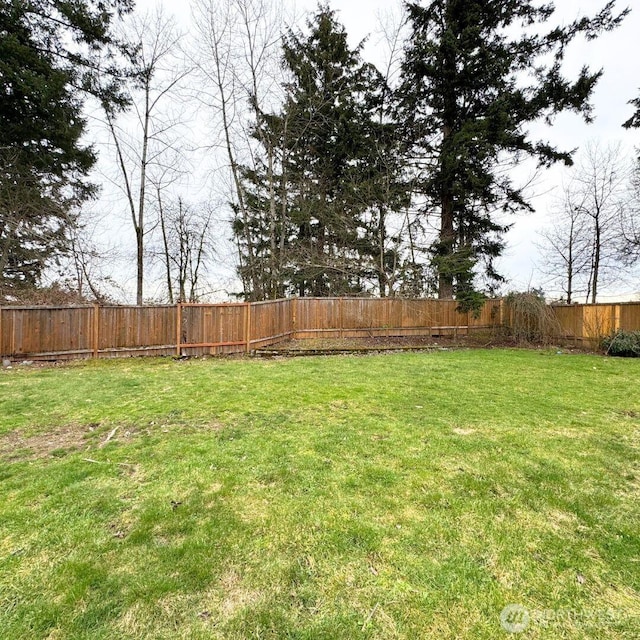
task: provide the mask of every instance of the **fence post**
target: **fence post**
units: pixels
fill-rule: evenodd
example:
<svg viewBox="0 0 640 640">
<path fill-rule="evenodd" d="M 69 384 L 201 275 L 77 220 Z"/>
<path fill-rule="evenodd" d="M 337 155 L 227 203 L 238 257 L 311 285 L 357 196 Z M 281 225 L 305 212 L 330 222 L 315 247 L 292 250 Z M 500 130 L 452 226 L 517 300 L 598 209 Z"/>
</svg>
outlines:
<svg viewBox="0 0 640 640">
<path fill-rule="evenodd" d="M 384 330 L 384 337 L 389 338 L 389 321 L 390 315 L 389 311 L 388 298 L 381 298 L 380 301 L 382 309 L 381 317 L 382 319 L 382 326 Z"/>
<path fill-rule="evenodd" d="M 247 302 L 245 306 L 245 353 L 249 353 L 251 345 L 251 303 Z"/>
<path fill-rule="evenodd" d="M 93 337 L 92 354 L 93 358 L 98 358 L 99 352 L 99 341 L 100 333 L 99 329 L 100 315 L 100 306 L 96 303 L 93 307 Z"/>
<path fill-rule="evenodd" d="M 15 308 L 12 312 L 12 322 L 11 341 L 10 356 L 15 358 L 16 352 L 16 324 L 17 326 L 16 317 L 16 311 Z"/>
<path fill-rule="evenodd" d="M 297 331 L 297 302 L 298 298 L 296 297 L 292 299 L 291 314 L 291 339 L 295 340 Z"/>
<path fill-rule="evenodd" d="M 339 297 L 339 338 L 343 339 L 344 335 L 343 304 L 343 297 Z"/>
<path fill-rule="evenodd" d="M 181 358 L 181 345 L 182 323 L 182 305 L 179 301 L 176 306 L 176 356 Z"/>
</svg>

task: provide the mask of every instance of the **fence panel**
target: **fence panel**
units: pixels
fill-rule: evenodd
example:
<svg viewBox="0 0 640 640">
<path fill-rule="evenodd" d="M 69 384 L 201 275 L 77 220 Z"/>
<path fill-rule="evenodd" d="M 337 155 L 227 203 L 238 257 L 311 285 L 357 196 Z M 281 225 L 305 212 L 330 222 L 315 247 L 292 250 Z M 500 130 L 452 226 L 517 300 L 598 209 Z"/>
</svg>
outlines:
<svg viewBox="0 0 640 640">
<path fill-rule="evenodd" d="M 487 300 L 478 317 L 457 311 L 457 302 L 428 299 L 319 298 L 298 298 L 247 304 L 187 304 L 172 306 L 138 307 L 133 306 L 0 308 L 0 351 L 3 356 L 18 359 L 54 358 L 111 357 L 134 355 L 171 355 L 178 352 L 188 355 L 236 353 L 271 345 L 293 336 L 300 338 L 351 338 L 385 336 L 432 336 L 467 333 L 510 323 L 510 310 L 498 300 Z M 562 335 L 593 346 L 604 336 L 619 329 L 640 330 L 640 303 L 586 305 L 556 305 L 552 307 Z"/>
<path fill-rule="evenodd" d="M 217 304 L 213 305 L 187 304 L 180 306 L 181 316 L 181 325 L 180 350 L 181 354 L 194 356 L 201 355 L 210 355 L 241 352 L 245 350 L 246 338 L 245 339 L 247 313 L 248 305 L 241 304 Z"/>
<path fill-rule="evenodd" d="M 318 298 L 297 298 L 294 303 L 296 308 L 295 338 L 302 339 L 324 337 L 340 337 L 340 298 L 327 298 L 318 304 Z"/>
<path fill-rule="evenodd" d="M 629 331 L 640 331 L 640 303 L 635 304 L 623 304 L 619 305 L 619 328 Z"/>
<path fill-rule="evenodd" d="M 251 305 L 249 344 L 251 349 L 269 346 L 291 337 L 293 332 L 292 300 L 277 300 L 267 302 L 255 303 Z"/>
<path fill-rule="evenodd" d="M 99 308 L 97 335 L 98 355 L 113 357 L 120 355 L 172 355 L 175 351 L 176 329 L 176 306 L 139 307 L 135 306 L 111 306 Z"/>
<path fill-rule="evenodd" d="M 551 306 L 558 323 L 561 336 L 574 339 L 582 339 L 583 333 L 583 315 L 581 306 L 566 306 Z"/>
<path fill-rule="evenodd" d="M 498 299 L 492 299 L 486 301 L 477 318 L 474 315 L 470 313 L 468 321 L 470 329 L 490 329 L 501 323 L 501 317 L 502 301 Z"/>
<path fill-rule="evenodd" d="M 391 304 L 388 299 L 350 298 L 345 298 L 337 302 L 343 308 L 338 318 L 338 327 L 342 325 L 342 337 L 374 337 L 388 335 L 391 327 Z"/>
<path fill-rule="evenodd" d="M 594 346 L 604 337 L 618 330 L 636 331 L 640 329 L 640 303 L 600 304 L 551 305 L 559 324 L 562 336 Z"/>
<path fill-rule="evenodd" d="M 458 312 L 458 302 L 428 299 L 372 298 L 302 298 L 294 301 L 297 309 L 296 316 L 295 336 L 300 339 L 319 337 L 333 338 L 342 337 L 348 338 L 386 336 L 436 335 L 447 335 L 498 325 L 500 317 L 500 300 L 490 300 L 484 306 L 478 318 L 473 318 L 472 314 Z"/>
<path fill-rule="evenodd" d="M 583 312 L 583 326 L 582 337 L 587 340 L 598 342 L 604 337 L 616 331 L 616 309 L 617 305 L 584 305 L 582 310 Z"/>
<path fill-rule="evenodd" d="M 0 311 L 0 350 L 2 354 L 28 359 L 43 354 L 64 358 L 88 357 L 92 354 L 93 316 L 93 309 L 89 307 L 83 308 L 5 308 Z"/>
</svg>

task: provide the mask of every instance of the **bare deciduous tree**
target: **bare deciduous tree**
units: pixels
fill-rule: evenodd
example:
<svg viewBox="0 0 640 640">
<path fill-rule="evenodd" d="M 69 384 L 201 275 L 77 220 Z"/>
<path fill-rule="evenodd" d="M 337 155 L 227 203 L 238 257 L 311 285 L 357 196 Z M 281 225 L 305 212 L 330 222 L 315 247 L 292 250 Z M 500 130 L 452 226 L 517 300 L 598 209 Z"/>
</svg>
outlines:
<svg viewBox="0 0 640 640">
<path fill-rule="evenodd" d="M 569 305 L 573 302 L 576 295 L 586 293 L 585 281 L 588 276 L 591 265 L 591 232 L 582 207 L 575 202 L 570 191 L 565 189 L 562 202 L 558 204 L 553 214 L 554 221 L 550 229 L 543 230 L 540 234 L 543 239 L 540 247 L 543 257 L 543 272 L 555 282 L 559 282 L 563 294 L 563 298 Z"/>
<path fill-rule="evenodd" d="M 120 177 L 115 182 L 124 194 L 136 237 L 136 301 L 140 306 L 143 302 L 143 294 L 145 262 L 145 238 L 155 225 L 149 224 L 147 209 L 148 202 L 156 198 L 158 185 L 163 184 L 169 170 L 175 172 L 179 171 L 176 156 L 178 145 L 177 129 L 181 123 L 179 117 L 163 108 L 176 99 L 176 88 L 189 73 L 189 69 L 178 63 L 177 58 L 181 36 L 172 20 L 165 17 L 159 9 L 156 13 L 134 20 L 132 27 L 132 39 L 138 43 L 137 55 L 132 62 L 129 92 L 135 123 L 132 127 L 130 122 L 112 107 L 103 104 L 106 122 L 114 149 Z M 148 193 L 151 184 L 156 184 L 156 193 Z M 154 170 L 161 176 L 154 180 Z"/>
<path fill-rule="evenodd" d="M 211 230 L 212 212 L 206 206 L 192 207 L 186 203 L 179 197 L 176 203 L 167 205 L 163 202 L 159 201 L 163 254 L 169 302 L 197 302 L 199 298 L 201 277 L 206 269 L 206 262 L 213 254 L 213 248 L 209 236 Z"/>
<path fill-rule="evenodd" d="M 277 158 L 274 143 L 264 126 L 264 114 L 282 100 L 282 92 L 278 81 L 280 48 L 279 44 L 283 23 L 281 4 L 276 0 L 197 0 L 194 6 L 195 18 L 200 37 L 199 49 L 195 56 L 204 85 L 198 96 L 210 112 L 220 136 L 209 148 L 221 148 L 226 158 L 226 164 L 231 180 L 231 187 L 228 197 L 236 218 L 241 221 L 242 233 L 237 237 L 240 268 L 244 291 L 259 299 L 272 297 L 279 288 L 272 281 L 283 267 L 277 258 L 277 247 L 285 239 L 277 233 L 278 219 L 286 213 L 279 190 L 282 182 L 277 179 L 275 164 L 282 161 Z M 272 261 L 268 276 L 264 273 L 258 257 L 258 242 L 252 233 L 251 206 L 243 181 L 243 174 L 247 167 L 251 170 L 266 166 L 268 201 L 269 229 Z M 262 156 L 258 151 L 258 142 L 265 151 Z"/>
<path fill-rule="evenodd" d="M 591 143 L 587 145 L 583 156 L 576 169 L 573 188 L 575 195 L 580 201 L 576 206 L 582 211 L 590 222 L 591 234 L 591 261 L 588 285 L 587 300 L 590 296 L 592 304 L 596 302 L 599 286 L 614 266 L 619 238 L 617 232 L 624 207 L 624 198 L 623 191 L 626 185 L 626 171 L 621 159 L 620 144 L 606 147 Z"/>
<path fill-rule="evenodd" d="M 638 157 L 634 164 L 629 182 L 629 192 L 624 209 L 622 213 L 620 224 L 621 242 L 620 251 L 622 262 L 628 265 L 632 265 L 640 261 L 640 157 Z"/>
<path fill-rule="evenodd" d="M 545 241 L 543 247 L 547 274 L 560 281 L 568 303 L 574 301 L 576 293 L 585 294 L 586 302 L 596 303 L 601 286 L 614 274 L 620 256 L 621 238 L 620 230 L 627 205 L 625 195 L 627 173 L 619 145 L 602 146 L 596 143 L 588 143 L 571 171 L 569 180 L 564 189 L 562 204 L 554 214 L 554 226 L 541 234 Z"/>
</svg>

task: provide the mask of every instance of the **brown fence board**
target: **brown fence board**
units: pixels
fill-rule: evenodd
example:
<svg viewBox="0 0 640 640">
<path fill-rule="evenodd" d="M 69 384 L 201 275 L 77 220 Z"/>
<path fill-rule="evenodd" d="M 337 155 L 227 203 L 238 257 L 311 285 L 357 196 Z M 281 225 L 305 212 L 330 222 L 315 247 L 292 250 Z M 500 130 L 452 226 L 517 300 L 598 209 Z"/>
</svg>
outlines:
<svg viewBox="0 0 640 640">
<path fill-rule="evenodd" d="M 301 339 L 317 337 L 330 338 L 343 337 L 347 338 L 368 337 L 393 337 L 417 335 L 447 335 L 467 332 L 471 330 L 490 327 L 498 324 L 500 301 L 491 300 L 486 303 L 479 318 L 475 319 L 470 314 L 457 312 L 457 301 L 446 301 L 425 299 L 373 298 L 304 298 L 296 300 L 296 312 L 295 337 Z"/>
<path fill-rule="evenodd" d="M 560 331 L 562 336 L 575 339 L 582 338 L 583 334 L 583 314 L 581 308 L 570 306 L 553 306 L 552 308 L 558 323 Z"/>
<path fill-rule="evenodd" d="M 619 327 L 629 331 L 640 331 L 640 303 L 638 304 L 625 304 L 619 305 Z"/>
<path fill-rule="evenodd" d="M 23 308 L 11 309 L 3 308 L 2 312 L 0 345 L 3 354 L 16 358 L 29 358 L 41 353 L 71 352 L 75 355 L 92 352 L 92 308 Z"/>
<path fill-rule="evenodd" d="M 103 354 L 111 354 L 118 351 L 139 350 L 148 350 L 152 351 L 165 350 L 175 344 L 175 336 L 176 310 L 175 306 L 139 307 L 99 307 L 98 353 Z"/>
</svg>

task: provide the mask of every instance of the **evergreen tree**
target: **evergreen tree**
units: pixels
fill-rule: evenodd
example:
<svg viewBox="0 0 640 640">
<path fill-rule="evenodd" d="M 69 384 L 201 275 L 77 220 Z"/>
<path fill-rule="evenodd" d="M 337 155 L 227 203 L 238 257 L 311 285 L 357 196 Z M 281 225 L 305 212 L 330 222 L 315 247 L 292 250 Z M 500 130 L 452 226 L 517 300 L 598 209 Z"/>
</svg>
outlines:
<svg viewBox="0 0 640 640">
<path fill-rule="evenodd" d="M 98 56 L 116 44 L 110 30 L 113 17 L 131 9 L 133 0 L 5 0 L 0 3 L 0 210 L 0 285 L 8 289 L 37 283 L 47 263 L 64 251 L 67 245 L 67 229 L 74 224 L 76 207 L 93 195 L 95 188 L 86 182 L 86 177 L 96 158 L 92 148 L 81 143 L 86 121 L 82 116 L 82 91 L 98 91 L 105 100 L 120 102 L 116 80 L 103 81 L 100 89 L 96 72 Z"/>
<path fill-rule="evenodd" d="M 630 101 L 628 103 L 635 107 L 635 111 L 633 115 L 623 124 L 623 127 L 628 128 L 640 128 L 640 96 Z"/>
<path fill-rule="evenodd" d="M 242 268 L 259 268 L 272 283 L 267 289 L 267 297 L 289 293 L 319 296 L 358 293 L 379 276 L 378 259 L 383 208 L 399 198 L 395 189 L 390 190 L 390 165 L 381 163 L 382 149 L 391 149 L 391 125 L 378 117 L 382 95 L 382 80 L 375 68 L 363 62 L 360 47 L 351 49 L 348 45 L 346 32 L 329 9 L 321 8 L 308 24 L 308 34 L 289 33 L 283 44 L 284 65 L 290 79 L 286 86 L 286 100 L 279 114 L 264 114 L 256 126 L 264 128 L 256 137 L 265 146 L 262 166 L 244 170 L 252 215 L 249 223 L 237 215 L 234 229 L 238 240 L 247 237 L 247 224 L 251 225 L 252 246 L 259 258 L 252 263 L 244 259 Z M 245 282 L 256 280 L 243 273 Z"/>
<path fill-rule="evenodd" d="M 501 164 L 526 156 L 535 158 L 542 167 L 561 161 L 570 165 L 572 154 L 531 138 L 526 125 L 540 119 L 552 120 L 559 112 L 571 110 L 590 120 L 589 98 L 601 73 L 584 67 L 575 79 L 564 78 L 561 68 L 567 45 L 579 34 L 590 40 L 618 25 L 628 11 L 614 15 L 614 1 L 609 2 L 595 17 L 579 19 L 564 27 L 547 28 L 555 10 L 553 3 L 541 5 L 527 0 L 433 0 L 423 3 L 406 3 L 411 31 L 403 65 L 403 82 L 398 94 L 400 120 L 405 123 L 408 142 L 427 168 L 420 176 L 420 190 L 425 202 L 425 215 L 435 210 L 440 216 L 439 235 L 431 248 L 440 298 L 456 297 L 464 310 L 475 307 L 482 298 L 474 284 L 481 262 L 489 279 L 501 280 L 492 263 L 503 252 L 503 234 L 508 227 L 496 220 L 496 211 L 513 212 L 533 209 L 506 173 L 495 170 Z"/>
</svg>

